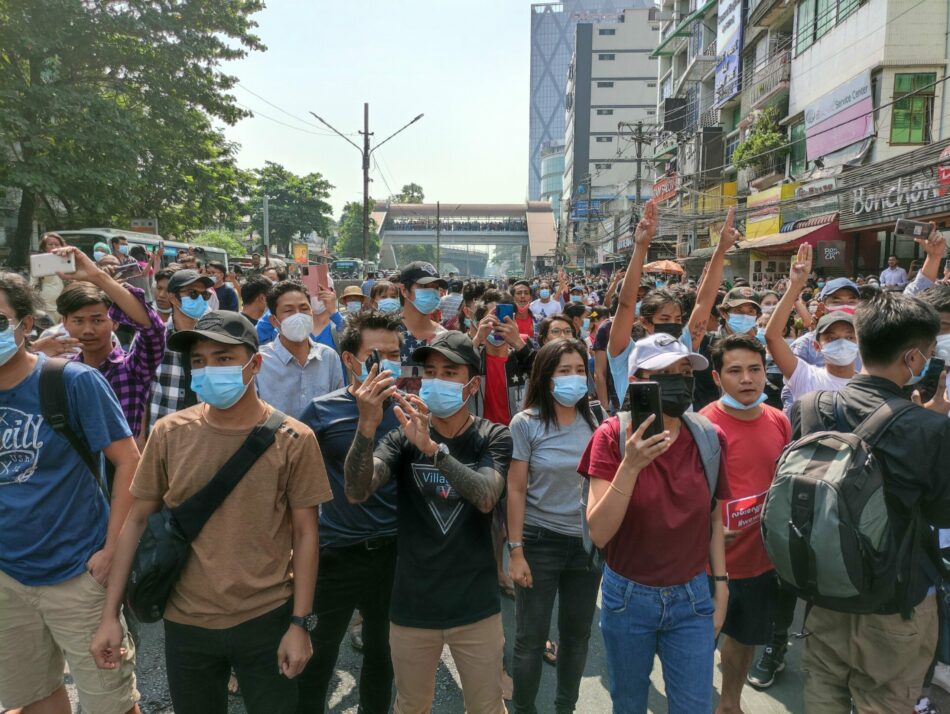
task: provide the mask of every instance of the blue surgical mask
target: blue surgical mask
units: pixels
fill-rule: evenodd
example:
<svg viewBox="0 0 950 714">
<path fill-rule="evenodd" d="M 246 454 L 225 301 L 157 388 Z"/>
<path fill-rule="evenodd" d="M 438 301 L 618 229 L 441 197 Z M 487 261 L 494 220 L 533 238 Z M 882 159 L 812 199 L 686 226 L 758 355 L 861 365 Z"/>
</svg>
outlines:
<svg viewBox="0 0 950 714">
<path fill-rule="evenodd" d="M 467 317 L 463 317 L 463 324 L 465 328 L 466 329 L 470 329 L 474 327 L 474 321 Z"/>
<path fill-rule="evenodd" d="M 551 292 L 549 289 L 541 289 L 539 292 L 539 297 L 543 300 L 550 298 Z"/>
<path fill-rule="evenodd" d="M 191 387 L 200 400 L 213 407 L 220 409 L 226 409 L 237 403 L 247 390 L 249 383 L 243 383 L 243 370 L 253 359 L 241 366 L 213 366 L 192 370 Z"/>
<path fill-rule="evenodd" d="M 590 318 L 584 318 L 582 324 L 582 329 L 585 331 L 589 332 L 590 326 Z"/>
<path fill-rule="evenodd" d="M 354 313 L 359 312 L 362 308 L 362 301 L 350 301 L 346 303 L 346 312 L 350 313 Z"/>
<path fill-rule="evenodd" d="M 823 281 L 817 281 L 817 287 L 820 289 L 824 287 L 825 286 L 825 282 Z"/>
<path fill-rule="evenodd" d="M 197 319 L 203 316 L 209 309 L 208 301 L 201 296 L 194 298 L 187 296 L 181 299 L 181 311 L 187 316 L 193 319 Z"/>
<path fill-rule="evenodd" d="M 433 416 L 440 418 L 446 418 L 458 412 L 464 405 L 466 400 L 462 397 L 465 385 L 435 378 L 431 379 L 423 378 L 421 382 L 421 386 L 419 395 Z"/>
<path fill-rule="evenodd" d="M 727 324 L 730 330 L 737 334 L 745 334 L 755 328 L 757 319 L 754 315 L 735 314 L 737 315 L 729 315 L 727 319 Z"/>
<path fill-rule="evenodd" d="M 107 253 L 100 251 L 94 251 L 93 257 L 96 262 L 100 261 L 103 258 L 107 255 Z"/>
<path fill-rule="evenodd" d="M 927 358 L 925 363 L 919 374 L 914 374 L 911 369 L 911 379 L 905 383 L 908 386 L 915 385 L 921 381 L 929 368 L 931 359 Z M 923 353 L 917 350 L 920 355 L 924 357 Z M 906 354 L 905 356 L 905 365 L 906 363 Z"/>
<path fill-rule="evenodd" d="M 17 352 L 20 346 L 16 342 L 15 331 L 20 326 L 21 322 L 8 325 L 7 329 L 0 333 L 0 366 L 6 364 Z"/>
<path fill-rule="evenodd" d="M 119 246 L 119 252 L 124 255 L 128 255 L 129 253 L 129 246 L 126 244 Z"/>
<path fill-rule="evenodd" d="M 724 405 L 733 409 L 745 411 L 746 410 L 751 410 L 765 402 L 767 398 L 763 392 L 753 403 L 746 405 L 741 403 L 730 395 L 728 394 L 722 394 L 721 401 Z"/>
<path fill-rule="evenodd" d="M 766 343 L 765 328 L 759 327 L 756 333 L 756 339 L 760 341 L 764 346 Z"/>
<path fill-rule="evenodd" d="M 439 307 L 440 299 L 437 290 L 429 288 L 417 288 L 415 291 L 415 298 L 412 302 L 415 307 L 420 313 L 428 315 L 435 311 Z"/>
<path fill-rule="evenodd" d="M 492 333 L 490 333 L 486 339 L 489 344 L 496 347 L 499 347 L 505 344 L 505 341 L 503 337 L 499 337 Z"/>
<path fill-rule="evenodd" d="M 385 312 L 393 312 L 398 311 L 401 307 L 400 301 L 396 298 L 382 298 L 377 301 L 378 310 Z"/>
<path fill-rule="evenodd" d="M 575 303 L 581 303 L 583 299 L 583 295 L 571 295 L 570 298 L 570 302 Z"/>
<path fill-rule="evenodd" d="M 563 376 L 553 376 L 553 383 L 552 394 L 557 402 L 566 407 L 574 407 L 588 392 L 586 377 L 579 375 L 565 375 Z"/>
<path fill-rule="evenodd" d="M 821 347 L 821 352 L 826 363 L 837 366 L 846 366 L 855 362 L 858 356 L 859 349 L 857 344 L 853 341 L 842 338 L 827 343 Z"/>
</svg>

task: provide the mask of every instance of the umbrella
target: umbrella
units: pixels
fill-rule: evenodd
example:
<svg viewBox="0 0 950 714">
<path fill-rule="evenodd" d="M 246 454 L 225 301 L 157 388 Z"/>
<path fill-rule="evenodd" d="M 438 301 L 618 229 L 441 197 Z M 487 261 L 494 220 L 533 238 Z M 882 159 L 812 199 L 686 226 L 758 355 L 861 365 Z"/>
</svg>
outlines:
<svg viewBox="0 0 950 714">
<path fill-rule="evenodd" d="M 683 274 L 684 270 L 679 264 L 671 260 L 660 260 L 649 263 L 643 267 L 643 272 L 648 273 L 657 273 L 666 274 L 668 273 Z"/>
</svg>

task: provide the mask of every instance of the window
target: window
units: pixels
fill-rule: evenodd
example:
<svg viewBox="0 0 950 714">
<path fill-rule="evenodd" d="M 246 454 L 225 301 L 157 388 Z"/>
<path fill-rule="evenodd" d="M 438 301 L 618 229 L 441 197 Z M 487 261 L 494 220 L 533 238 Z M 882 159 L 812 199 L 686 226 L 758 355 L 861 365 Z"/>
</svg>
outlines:
<svg viewBox="0 0 950 714">
<path fill-rule="evenodd" d="M 599 29 L 597 33 L 601 36 L 612 36 L 616 34 L 616 29 Z"/>
<path fill-rule="evenodd" d="M 655 88 L 656 86 L 656 82 L 654 81 L 652 82 L 647 82 L 646 86 L 649 88 Z"/>
<path fill-rule="evenodd" d="M 614 83 L 611 81 L 599 81 L 601 82 L 597 82 L 597 87 L 600 88 L 610 88 L 614 86 Z"/>
<path fill-rule="evenodd" d="M 615 54 L 599 54 L 597 59 L 604 61 L 611 61 L 615 60 Z"/>
<path fill-rule="evenodd" d="M 651 25 L 650 29 L 651 29 L 652 32 L 659 32 L 660 28 L 659 25 Z"/>
<path fill-rule="evenodd" d="M 936 73 L 895 74 L 894 103 L 892 108 L 891 131 L 891 144 L 926 144 L 930 142 Z"/>
<path fill-rule="evenodd" d="M 600 170 L 608 170 L 612 168 L 612 164 L 610 163 L 595 163 L 595 169 Z"/>
<path fill-rule="evenodd" d="M 797 7 L 797 20 L 796 54 L 800 54 L 811 46 L 814 42 L 815 0 L 805 0 Z"/>
<path fill-rule="evenodd" d="M 805 172 L 808 164 L 807 160 L 805 135 L 805 122 L 799 122 L 791 126 L 790 133 L 790 137 L 791 145 L 790 149 L 791 163 L 791 173 L 792 177 L 798 176 Z"/>
<path fill-rule="evenodd" d="M 597 109 L 596 113 L 600 116 L 607 116 L 615 114 L 613 109 Z"/>
<path fill-rule="evenodd" d="M 655 110 L 647 110 L 646 113 L 649 116 L 654 116 L 655 114 Z"/>
<path fill-rule="evenodd" d="M 835 23 L 836 17 L 836 10 L 837 0 L 817 0 L 817 9 L 815 21 L 815 39 L 817 40 L 821 38 L 831 30 Z"/>
<path fill-rule="evenodd" d="M 600 136 L 596 137 L 596 142 L 599 143 L 609 143 L 613 142 L 613 137 L 611 136 Z"/>
<path fill-rule="evenodd" d="M 796 55 L 803 52 L 837 25 L 841 23 L 854 13 L 856 9 L 862 5 L 866 4 L 867 0 L 801 0 L 796 11 L 796 28 L 795 51 Z"/>
</svg>

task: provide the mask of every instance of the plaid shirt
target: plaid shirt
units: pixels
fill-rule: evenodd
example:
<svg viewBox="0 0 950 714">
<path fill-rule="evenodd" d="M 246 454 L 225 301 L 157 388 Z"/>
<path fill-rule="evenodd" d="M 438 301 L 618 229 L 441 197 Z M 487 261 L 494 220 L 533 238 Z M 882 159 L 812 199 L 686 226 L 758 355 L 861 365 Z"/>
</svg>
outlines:
<svg viewBox="0 0 950 714">
<path fill-rule="evenodd" d="M 103 363 L 97 368 L 114 390 L 133 436 L 137 436 L 141 429 L 145 406 L 145 401 L 158 367 L 165 353 L 165 340 L 166 328 L 159 314 L 145 303 L 143 290 L 132 286 L 126 288 L 141 302 L 148 314 L 151 325 L 143 327 L 131 319 L 115 304 L 109 308 L 109 319 L 135 329 L 136 335 L 127 353 L 117 344 Z M 71 357 L 77 361 L 84 361 L 81 353 Z"/>
<path fill-rule="evenodd" d="M 148 433 L 152 429 L 157 421 L 162 417 L 197 403 L 197 400 L 190 388 L 190 370 L 187 374 L 181 359 L 181 353 L 166 349 L 151 386 L 149 405 Z M 167 338 L 175 332 L 172 317 L 165 324 Z"/>
</svg>

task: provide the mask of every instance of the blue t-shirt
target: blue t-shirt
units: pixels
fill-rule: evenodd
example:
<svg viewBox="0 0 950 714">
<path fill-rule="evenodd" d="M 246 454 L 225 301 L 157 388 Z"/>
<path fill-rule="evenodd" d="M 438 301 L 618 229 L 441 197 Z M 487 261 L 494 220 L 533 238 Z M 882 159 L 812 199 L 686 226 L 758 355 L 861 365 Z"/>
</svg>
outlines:
<svg viewBox="0 0 950 714">
<path fill-rule="evenodd" d="M 331 321 L 319 335 L 315 334 L 310 334 L 314 341 L 324 344 L 336 350 L 337 347 L 332 338 L 332 329 L 335 327 L 337 331 L 342 331 L 344 324 L 343 317 L 337 312 L 330 316 Z M 262 346 L 276 339 L 278 335 L 277 329 L 271 325 L 269 318 L 271 314 L 268 308 L 262 315 L 256 326 L 259 342 Z"/>
<path fill-rule="evenodd" d="M 338 547 L 355 544 L 374 537 L 395 536 L 397 531 L 396 508 L 396 478 L 392 479 L 361 504 L 351 504 L 346 500 L 343 470 L 345 459 L 355 436 L 358 420 L 358 408 L 354 397 L 344 388 L 314 399 L 304 412 L 301 421 L 314 431 L 320 446 L 334 499 L 320 505 L 319 536 L 321 547 Z M 385 411 L 383 420 L 376 432 L 376 444 L 386 434 L 400 425 L 391 408 Z"/>
<path fill-rule="evenodd" d="M 215 288 L 215 292 L 218 298 L 219 304 L 219 309 L 237 312 L 240 308 L 239 300 L 237 292 L 227 283 L 223 283 L 220 287 Z"/>
<path fill-rule="evenodd" d="M 44 421 L 39 404 L 39 374 L 46 356 L 40 355 L 36 366 L 27 378 L 11 389 L 0 390 L 0 559 L 0 570 L 26 586 L 53 585 L 77 576 L 85 570 L 87 560 L 104 545 L 108 521 L 108 504 L 94 476 L 68 441 Z M 69 362 L 65 371 L 69 423 L 76 434 L 83 438 L 94 456 L 115 441 L 132 436 L 125 418 L 111 387 L 97 370 L 79 362 Z"/>
</svg>

